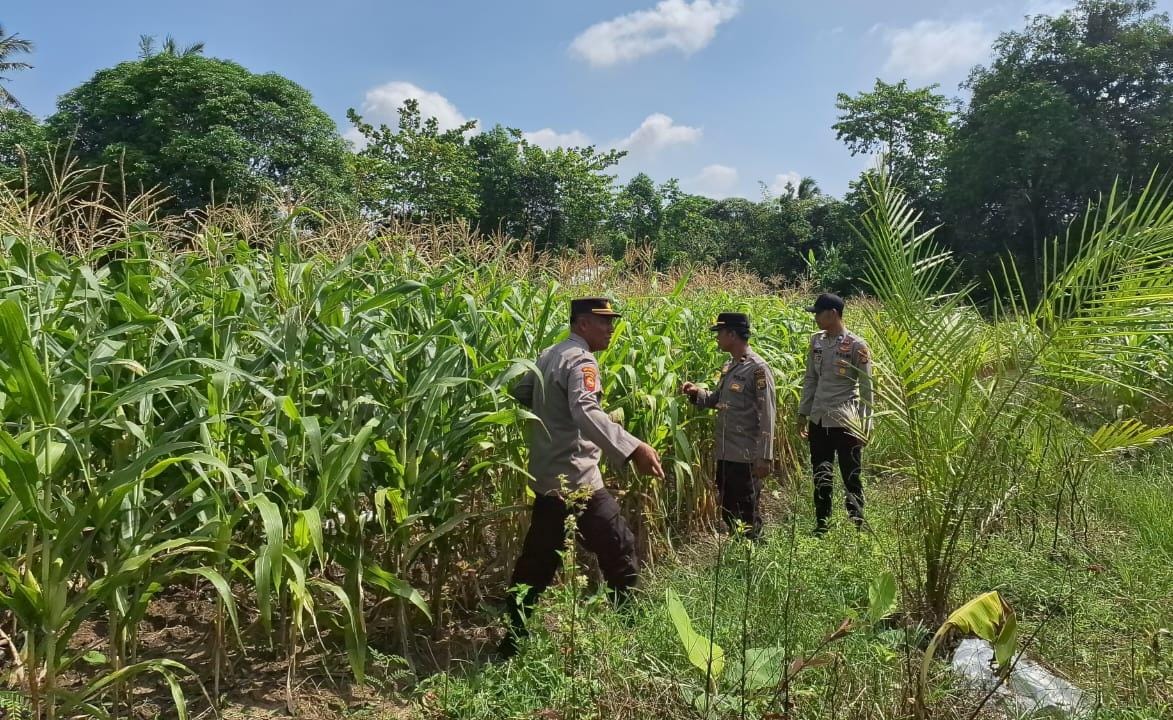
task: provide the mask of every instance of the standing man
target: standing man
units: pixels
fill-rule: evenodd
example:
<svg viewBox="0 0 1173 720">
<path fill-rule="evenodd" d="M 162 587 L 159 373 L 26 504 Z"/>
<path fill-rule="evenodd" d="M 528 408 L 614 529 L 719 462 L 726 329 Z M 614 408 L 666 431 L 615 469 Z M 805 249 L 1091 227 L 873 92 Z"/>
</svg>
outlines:
<svg viewBox="0 0 1173 720">
<path fill-rule="evenodd" d="M 832 510 L 833 482 L 833 463 L 837 454 L 845 490 L 846 511 L 856 527 L 862 529 L 864 522 L 864 501 L 861 477 L 863 448 L 870 430 L 873 398 L 869 347 L 864 340 L 846 329 L 843 320 L 844 301 L 835 294 L 821 294 L 807 311 L 812 312 L 820 332 L 811 337 L 798 420 L 800 435 L 809 440 L 814 480 L 814 501 L 816 516 L 815 536 L 822 536 L 827 530 Z"/>
<path fill-rule="evenodd" d="M 639 578 L 634 538 L 614 498 L 604 486 L 598 465 L 604 452 L 616 466 L 631 461 L 638 473 L 664 478 L 658 453 L 609 418 L 599 403 L 603 393 L 602 379 L 593 353 L 609 347 L 615 318 L 620 317 L 606 298 L 582 298 L 570 302 L 570 337 L 542 352 L 536 364 L 541 379 L 531 371 L 512 389 L 513 397 L 538 417 L 527 427 L 530 451 L 529 468 L 535 498 L 530 525 L 509 586 L 526 585 L 523 598 L 511 592 L 509 602 L 510 631 L 499 650 L 506 658 L 516 652 L 516 639 L 526 634 L 525 623 L 539 595 L 548 587 L 561 564 L 560 551 L 565 543 L 565 521 L 572 512 L 577 516 L 578 540 L 595 555 L 616 604 L 624 602 Z M 570 507 L 564 493 L 579 491 L 590 495 L 583 506 Z"/>
<path fill-rule="evenodd" d="M 723 518 L 732 531 L 741 522 L 747 527 L 746 537 L 757 540 L 763 527 L 758 504 L 762 481 L 772 470 L 776 412 L 775 383 L 771 369 L 763 359 L 749 348 L 750 322 L 746 314 L 728 312 L 720 314 L 710 330 L 716 332 L 717 347 L 730 354 L 730 360 L 723 365 L 716 390 L 706 390 L 686 381 L 680 389 L 697 406 L 717 409 L 716 432 L 716 484 Z"/>
</svg>

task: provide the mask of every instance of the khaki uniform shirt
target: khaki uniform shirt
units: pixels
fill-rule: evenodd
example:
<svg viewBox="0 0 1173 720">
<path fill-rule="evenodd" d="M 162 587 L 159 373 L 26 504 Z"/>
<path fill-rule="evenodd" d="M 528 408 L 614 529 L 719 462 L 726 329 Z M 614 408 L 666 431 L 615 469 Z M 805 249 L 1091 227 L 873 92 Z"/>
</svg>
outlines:
<svg viewBox="0 0 1173 720">
<path fill-rule="evenodd" d="M 604 487 L 598 465 L 603 454 L 613 463 L 621 464 L 639 447 L 640 441 L 608 417 L 600 405 L 603 389 L 597 362 L 584 339 L 573 333 L 568 339 L 545 350 L 536 363 L 543 381 L 539 384 L 533 372 L 527 373 L 510 392 L 516 400 L 533 411 L 539 420 L 530 422 L 528 430 L 530 452 L 529 471 L 532 476 L 531 486 L 536 494 L 553 494 L 561 492 L 563 486 L 559 476 L 565 476 L 565 486 L 570 492 L 583 486 L 595 491 Z"/>
<path fill-rule="evenodd" d="M 758 460 L 772 460 L 776 417 L 775 383 L 771 369 L 761 357 L 751 350 L 743 357 L 729 360 L 723 367 L 716 388 L 711 391 L 701 389 L 693 400 L 697 406 L 717 409 L 716 434 L 716 456 L 718 460 L 742 463 L 752 463 Z"/>
<path fill-rule="evenodd" d="M 809 345 L 806 371 L 798 414 L 807 417 L 813 423 L 828 427 L 851 427 L 861 425 L 869 431 L 873 400 L 870 349 L 863 339 L 847 330 L 842 335 L 830 336 L 824 331 L 812 336 Z"/>
</svg>

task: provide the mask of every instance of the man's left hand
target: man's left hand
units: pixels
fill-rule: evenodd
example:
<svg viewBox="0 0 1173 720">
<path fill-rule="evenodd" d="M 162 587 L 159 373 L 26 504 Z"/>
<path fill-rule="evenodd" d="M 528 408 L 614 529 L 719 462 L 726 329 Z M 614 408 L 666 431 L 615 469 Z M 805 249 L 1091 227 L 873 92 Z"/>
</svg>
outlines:
<svg viewBox="0 0 1173 720">
<path fill-rule="evenodd" d="M 772 461 L 767 459 L 759 459 L 754 462 L 752 471 L 755 478 L 762 479 L 770 475 L 772 468 Z"/>
</svg>

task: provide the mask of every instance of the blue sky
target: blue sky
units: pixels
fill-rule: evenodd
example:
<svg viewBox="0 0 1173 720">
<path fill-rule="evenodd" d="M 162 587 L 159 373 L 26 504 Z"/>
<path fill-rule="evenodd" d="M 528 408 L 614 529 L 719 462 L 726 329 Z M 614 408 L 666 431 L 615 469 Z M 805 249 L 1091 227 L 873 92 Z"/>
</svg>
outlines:
<svg viewBox="0 0 1173 720">
<path fill-rule="evenodd" d="M 917 85 L 936 83 L 953 97 L 972 66 L 986 61 L 997 33 L 1022 27 L 1027 13 L 1055 13 L 1070 4 L 1061 0 L 1008 0 L 981 5 L 955 0 L 788 2 L 781 0 L 657 0 L 572 2 L 562 0 L 424 1 L 205 0 L 201 2 L 166 0 L 8 2 L 0 17 L 5 30 L 35 42 L 34 69 L 15 75 L 7 86 L 36 116 L 51 114 L 58 96 L 105 68 L 136 56 L 139 34 L 174 35 L 179 43 L 206 42 L 206 55 L 234 60 L 255 72 L 279 72 L 310 90 L 316 103 L 347 130 L 346 109 L 354 106 L 370 120 L 394 122 L 396 108 L 408 95 L 420 98 L 422 108 L 448 125 L 475 118 L 485 128 L 497 123 L 522 129 L 538 143 L 586 142 L 630 151 L 617 170 L 621 180 L 643 170 L 660 182 L 676 176 L 686 190 L 713 196 L 760 197 L 760 182 L 777 189 L 789 178 L 812 175 L 824 190 L 840 196 L 869 160 L 851 156 L 834 135 L 836 93 L 869 89 L 877 76 L 892 82 L 904 78 Z M 1159 9 L 1168 11 L 1173 0 L 1160 0 Z"/>
</svg>

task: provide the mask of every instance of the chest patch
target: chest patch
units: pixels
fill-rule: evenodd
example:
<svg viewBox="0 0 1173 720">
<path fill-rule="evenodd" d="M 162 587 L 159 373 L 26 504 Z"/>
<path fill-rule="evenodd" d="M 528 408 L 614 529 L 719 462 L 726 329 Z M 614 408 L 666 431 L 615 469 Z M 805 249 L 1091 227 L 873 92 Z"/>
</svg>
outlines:
<svg viewBox="0 0 1173 720">
<path fill-rule="evenodd" d="M 741 392 L 743 388 L 742 383 L 734 381 L 730 383 L 730 390 L 734 392 Z"/>
</svg>

